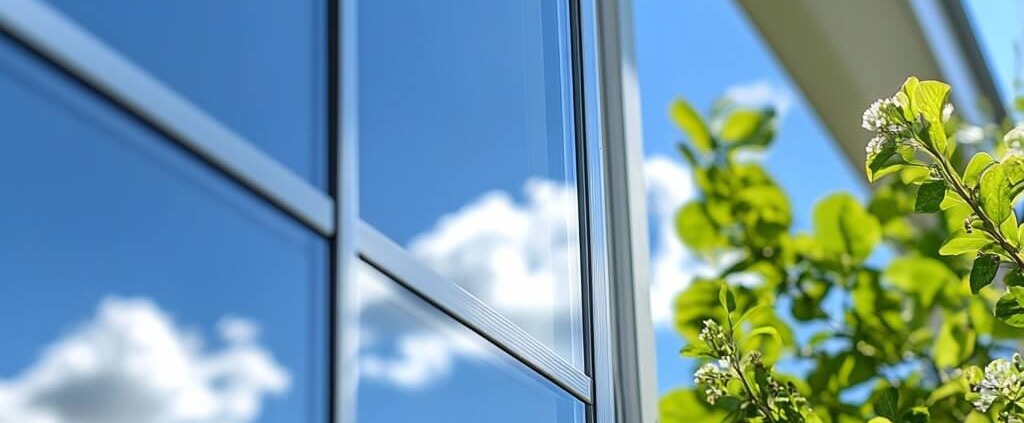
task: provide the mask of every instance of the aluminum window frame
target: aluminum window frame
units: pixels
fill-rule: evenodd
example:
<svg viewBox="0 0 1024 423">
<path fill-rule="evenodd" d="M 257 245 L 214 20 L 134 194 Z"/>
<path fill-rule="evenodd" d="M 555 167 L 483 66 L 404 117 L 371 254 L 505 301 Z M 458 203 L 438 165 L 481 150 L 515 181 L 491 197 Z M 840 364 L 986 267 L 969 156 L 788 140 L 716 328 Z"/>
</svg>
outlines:
<svg viewBox="0 0 1024 423">
<path fill-rule="evenodd" d="M 612 296 L 626 294 L 630 301 L 647 298 L 645 289 L 636 276 L 647 263 L 615 263 L 643 257 L 636 243 L 645 241 L 645 230 L 631 234 L 644 214 L 633 193 L 623 203 L 622 181 L 635 188 L 640 170 L 616 155 L 639 147 L 639 121 L 633 58 L 621 48 L 630 45 L 628 0 L 569 0 L 569 31 L 581 239 L 584 346 L 584 368 L 579 370 L 492 308 L 432 271 L 358 218 L 358 97 L 357 16 L 358 0 L 327 0 L 327 89 L 329 185 L 326 192 L 317 188 L 100 40 L 41 0 L 8 0 L 0 3 L 0 30 L 117 107 L 162 133 L 167 139 L 329 241 L 333 249 L 329 266 L 332 297 L 329 323 L 330 421 L 354 422 L 357 394 L 358 313 L 352 293 L 357 260 L 369 263 L 587 405 L 587 422 L 649 421 L 650 413 L 634 414 L 632 401 L 617 393 L 636 392 L 636 378 L 625 375 L 623 363 L 635 363 L 642 356 L 615 347 L 626 338 L 636 342 L 649 324 L 631 305 L 625 314 L 617 308 L 627 305 Z M 611 245 L 620 240 L 629 241 L 628 257 Z M 636 350 L 649 352 L 653 347 L 641 345 Z M 606 104 L 604 98 L 621 104 Z"/>
</svg>

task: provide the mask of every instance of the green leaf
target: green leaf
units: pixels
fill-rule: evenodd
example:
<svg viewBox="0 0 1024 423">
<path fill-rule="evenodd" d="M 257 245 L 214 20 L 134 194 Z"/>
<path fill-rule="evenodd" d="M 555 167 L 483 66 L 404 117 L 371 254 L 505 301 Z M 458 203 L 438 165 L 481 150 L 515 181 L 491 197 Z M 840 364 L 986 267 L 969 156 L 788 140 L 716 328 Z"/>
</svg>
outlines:
<svg viewBox="0 0 1024 423">
<path fill-rule="evenodd" d="M 756 328 L 752 330 L 747 334 L 747 338 L 750 339 L 759 336 L 768 336 L 774 339 L 780 343 L 784 342 L 783 341 L 781 336 L 776 328 L 768 326 L 762 326 Z"/>
<path fill-rule="evenodd" d="M 1024 328 L 1024 302 L 1021 300 L 1024 299 L 1024 288 L 1018 287 L 1009 287 L 1009 292 L 1005 293 L 997 302 L 994 312 L 995 316 L 1008 325 L 1020 328 Z"/>
<path fill-rule="evenodd" d="M 986 215 L 994 222 L 1001 222 L 1009 216 L 1011 206 L 1009 196 L 1009 184 L 1002 166 L 998 163 L 989 167 L 981 174 L 979 186 L 980 191 L 979 202 Z"/>
<path fill-rule="evenodd" d="M 722 246 L 724 242 L 722 235 L 717 231 L 717 226 L 708 215 L 704 203 L 693 201 L 683 206 L 676 215 L 676 230 L 679 237 L 687 246 L 699 252 L 706 252 Z"/>
<path fill-rule="evenodd" d="M 1024 271 L 1018 268 L 1012 270 L 1007 272 L 1003 279 L 1004 284 L 1008 286 L 1017 286 L 1024 287 Z"/>
<path fill-rule="evenodd" d="M 942 111 L 948 100 L 950 90 L 950 86 L 944 83 L 936 81 L 922 81 L 911 96 L 912 107 L 916 113 L 920 113 L 928 123 L 927 138 L 934 150 L 942 154 L 948 153 L 949 148 L 942 119 Z"/>
<path fill-rule="evenodd" d="M 813 220 L 816 240 L 824 252 L 842 261 L 841 257 L 848 256 L 853 262 L 860 263 L 866 258 L 881 239 L 881 227 L 876 217 L 868 213 L 852 195 L 845 193 L 838 193 L 830 196 L 818 203 L 813 214 Z"/>
<path fill-rule="evenodd" d="M 918 113 L 924 115 L 926 119 L 935 120 L 941 123 L 942 113 L 943 109 L 947 102 L 951 89 L 949 85 L 938 81 L 927 80 L 920 82 L 918 87 L 914 91 L 912 95 L 912 101 L 913 109 Z"/>
<path fill-rule="evenodd" d="M 890 159 L 897 154 L 897 147 L 891 143 L 884 146 L 879 152 L 869 154 L 865 162 L 865 171 L 868 178 L 869 182 L 873 182 L 884 176 L 896 172 L 904 166 L 899 163 L 891 163 Z"/>
<path fill-rule="evenodd" d="M 748 308 L 734 324 L 738 326 L 748 320 L 756 318 L 759 315 L 765 313 L 772 313 L 772 308 L 765 304 L 759 304 L 755 306 Z"/>
<path fill-rule="evenodd" d="M 919 112 L 912 106 L 914 93 L 918 89 L 920 82 L 917 78 L 911 76 L 906 79 L 901 88 L 901 92 L 897 94 L 897 99 L 903 104 L 907 106 L 903 108 L 904 118 L 908 121 L 912 121 L 916 119 L 916 116 Z"/>
<path fill-rule="evenodd" d="M 689 344 L 685 346 L 680 350 L 680 354 L 685 357 L 702 358 L 717 358 L 706 344 L 700 343 L 693 344 Z"/>
<path fill-rule="evenodd" d="M 720 303 L 727 313 L 732 313 L 736 308 L 736 303 L 734 295 L 729 288 L 727 283 L 722 282 L 719 293 L 719 299 Z"/>
<path fill-rule="evenodd" d="M 930 414 L 927 408 L 922 406 L 918 406 L 906 411 L 901 415 L 899 419 L 901 423 L 925 423 L 929 422 L 930 418 Z"/>
<path fill-rule="evenodd" d="M 1019 245 L 1019 237 L 1016 213 L 1011 206 L 1010 212 L 1008 217 L 1000 223 L 999 228 L 1000 232 L 1009 240 L 1011 244 L 1015 246 Z"/>
<path fill-rule="evenodd" d="M 971 365 L 962 369 L 961 380 L 965 383 L 969 385 L 977 385 L 983 380 L 984 372 L 982 369 L 975 365 Z"/>
<path fill-rule="evenodd" d="M 978 180 L 981 174 L 990 166 L 996 162 L 989 153 L 982 152 L 974 155 L 964 171 L 963 178 L 964 184 L 970 188 L 974 187 L 978 184 Z"/>
<path fill-rule="evenodd" d="M 1004 170 L 1010 185 L 1015 185 L 1024 182 L 1024 158 L 1017 156 L 1011 156 L 1004 159 L 1002 163 Z"/>
<path fill-rule="evenodd" d="M 942 180 L 931 180 L 922 184 L 918 190 L 915 205 L 915 211 L 921 213 L 934 213 L 940 211 L 940 205 L 945 195 L 946 189 L 946 183 Z"/>
<path fill-rule="evenodd" d="M 683 143 L 677 143 L 676 145 L 677 149 L 689 165 L 694 168 L 699 166 L 699 162 L 696 155 L 690 147 Z"/>
<path fill-rule="evenodd" d="M 894 259 L 885 271 L 885 277 L 895 285 L 907 293 L 915 293 L 921 304 L 928 306 L 932 304 L 937 293 L 944 287 L 948 285 L 961 285 L 961 279 L 943 262 L 931 258 L 915 256 L 905 256 Z"/>
<path fill-rule="evenodd" d="M 872 404 L 875 414 L 890 419 L 895 419 L 898 413 L 899 391 L 897 388 L 891 386 L 884 389 Z"/>
<path fill-rule="evenodd" d="M 732 207 L 730 211 L 731 215 L 745 225 L 750 241 L 760 245 L 775 242 L 781 234 L 785 233 L 789 228 L 792 218 L 789 201 L 781 189 L 774 185 L 757 185 L 744 188 L 733 197 Z"/>
<path fill-rule="evenodd" d="M 941 210 L 948 210 L 958 206 L 967 206 L 960 196 L 955 193 L 951 191 L 947 191 L 940 205 Z"/>
<path fill-rule="evenodd" d="M 670 106 L 669 113 L 671 118 L 678 127 L 683 130 L 697 149 L 702 152 L 708 152 L 714 149 L 715 145 L 707 126 L 702 118 L 691 105 L 680 99 L 676 99 Z"/>
<path fill-rule="evenodd" d="M 700 393 L 694 389 L 679 389 L 670 392 L 660 398 L 658 408 L 659 422 L 664 423 L 720 422 L 727 416 L 729 410 L 710 407 L 702 398 Z"/>
<path fill-rule="evenodd" d="M 934 345 L 933 355 L 936 366 L 947 368 L 955 367 L 972 355 L 974 351 L 977 336 L 975 331 L 967 327 L 965 315 L 957 315 L 943 321 Z"/>
<path fill-rule="evenodd" d="M 933 391 L 929 395 L 927 399 L 927 404 L 933 404 L 944 399 L 949 398 L 955 395 L 964 394 L 964 389 L 959 380 L 954 379 L 945 383 Z"/>
<path fill-rule="evenodd" d="M 732 112 L 726 119 L 721 130 L 721 138 L 730 142 L 738 142 L 743 141 L 752 136 L 759 128 L 763 115 L 759 110 L 743 109 Z"/>
<path fill-rule="evenodd" d="M 978 231 L 971 234 L 961 234 L 948 240 L 938 251 L 940 255 L 949 256 L 964 254 L 968 253 L 975 254 L 983 248 L 993 243 L 993 242 Z"/>
<path fill-rule="evenodd" d="M 999 256 L 992 254 L 980 254 L 975 260 L 970 273 L 970 285 L 972 293 L 977 294 L 983 288 L 992 282 L 998 270 L 1000 261 Z"/>
<path fill-rule="evenodd" d="M 674 302 L 674 329 L 690 343 L 699 343 L 698 335 L 703 326 L 703 320 L 710 318 L 719 321 L 725 321 L 725 316 L 720 304 L 718 296 L 722 282 L 717 280 L 710 280 L 698 278 L 690 283 L 676 298 Z"/>
<path fill-rule="evenodd" d="M 900 173 L 900 179 L 905 185 L 918 184 L 922 183 L 929 179 L 931 173 L 929 168 L 918 166 L 905 166 Z"/>
</svg>

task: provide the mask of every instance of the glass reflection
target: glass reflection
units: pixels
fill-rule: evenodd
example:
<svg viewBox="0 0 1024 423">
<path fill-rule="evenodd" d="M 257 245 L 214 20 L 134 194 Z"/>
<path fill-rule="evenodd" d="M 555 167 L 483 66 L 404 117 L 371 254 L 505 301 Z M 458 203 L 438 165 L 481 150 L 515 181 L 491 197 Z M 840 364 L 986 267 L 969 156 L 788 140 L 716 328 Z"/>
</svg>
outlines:
<svg viewBox="0 0 1024 423">
<path fill-rule="evenodd" d="M 579 239 L 567 7 L 564 1 L 441 1 L 394 0 L 359 3 L 361 217 L 435 269 L 514 321 L 577 367 L 582 369 L 582 348 Z"/>
<path fill-rule="evenodd" d="M 326 242 L 198 163 L 194 159 L 6 40 L 0 37 L 0 114 L 5 122 L 0 141 L 0 190 L 7 199 L 0 208 L 0 329 L 0 422 L 35 423 L 234 423 L 322 421 L 326 407 Z"/>
<path fill-rule="evenodd" d="M 179 0 L 165 1 L 106 0 L 44 0 L 218 120 L 237 132 L 314 185 L 325 189 L 327 161 L 326 10 L 325 0 L 249 0 L 241 1 Z"/>
<path fill-rule="evenodd" d="M 485 421 L 491 423 L 563 423 L 584 421 L 584 405 L 496 348 L 488 342 L 422 301 L 370 266 L 363 263 L 357 268 L 357 287 L 361 317 L 359 365 L 358 423 L 416 422 L 421 423 L 475 423 Z"/>
</svg>

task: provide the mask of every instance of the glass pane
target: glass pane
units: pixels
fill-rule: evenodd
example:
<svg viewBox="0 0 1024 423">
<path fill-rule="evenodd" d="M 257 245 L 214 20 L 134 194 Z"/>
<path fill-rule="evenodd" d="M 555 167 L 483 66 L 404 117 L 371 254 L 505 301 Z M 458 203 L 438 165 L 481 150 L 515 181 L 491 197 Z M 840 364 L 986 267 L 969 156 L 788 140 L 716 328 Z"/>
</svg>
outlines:
<svg viewBox="0 0 1024 423">
<path fill-rule="evenodd" d="M 434 268 L 510 318 L 576 366 L 582 366 L 579 245 L 576 194 L 576 177 L 566 5 L 558 1 L 536 0 L 511 1 L 393 0 L 361 2 L 359 48 L 361 212 L 364 219 Z"/>
<path fill-rule="evenodd" d="M 149 1 L 127 0 L 45 0 L 196 105 L 261 148 L 277 160 L 320 188 L 326 187 L 327 167 L 326 9 L 325 0 L 247 0 L 243 2 L 199 0 Z"/>
<path fill-rule="evenodd" d="M 0 113 L 4 121 L 0 155 L 0 189 L 6 200 L 0 210 L 0 338 L 0 422 L 139 423 L 176 422 L 204 423 L 305 422 L 324 421 L 326 408 L 327 294 L 327 242 L 202 165 L 192 157 L 16 47 L 8 39 L 0 38 Z"/>
<path fill-rule="evenodd" d="M 359 363 L 358 423 L 416 422 L 421 423 L 567 423 L 584 421 L 584 405 L 486 341 L 416 297 L 368 265 L 362 263 L 358 270 L 357 287 L 361 320 Z"/>
</svg>

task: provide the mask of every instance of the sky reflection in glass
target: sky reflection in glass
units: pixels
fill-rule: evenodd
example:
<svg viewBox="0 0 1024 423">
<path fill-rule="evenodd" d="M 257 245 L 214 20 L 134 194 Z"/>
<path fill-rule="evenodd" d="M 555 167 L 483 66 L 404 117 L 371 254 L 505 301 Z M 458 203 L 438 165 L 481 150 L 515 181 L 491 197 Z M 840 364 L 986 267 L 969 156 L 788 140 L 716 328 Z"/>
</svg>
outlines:
<svg viewBox="0 0 1024 423">
<path fill-rule="evenodd" d="M 191 156 L 7 40 L 0 37 L 0 115 L 4 116 L 0 160 L 0 190 L 8 200 L 0 208 L 0 325 L 0 421 L 26 423 L 244 423 L 319 420 L 325 418 L 327 386 L 327 242 L 203 165 Z"/>
<path fill-rule="evenodd" d="M 369 265 L 359 264 L 357 284 L 361 322 L 359 364 L 360 369 L 358 423 L 416 422 L 421 423 L 571 423 L 584 421 L 584 405 L 491 344 L 426 303 Z"/>
<path fill-rule="evenodd" d="M 509 318 L 580 369 L 583 349 L 574 129 L 571 95 L 567 5 L 564 1 L 442 1 L 394 0 L 359 3 L 359 104 L 361 217 L 433 268 Z"/>
<path fill-rule="evenodd" d="M 149 1 L 127 0 L 44 0 L 133 62 L 314 185 L 325 189 L 327 185 L 327 57 L 326 0 L 247 0 L 243 2 L 198 0 Z"/>
</svg>

